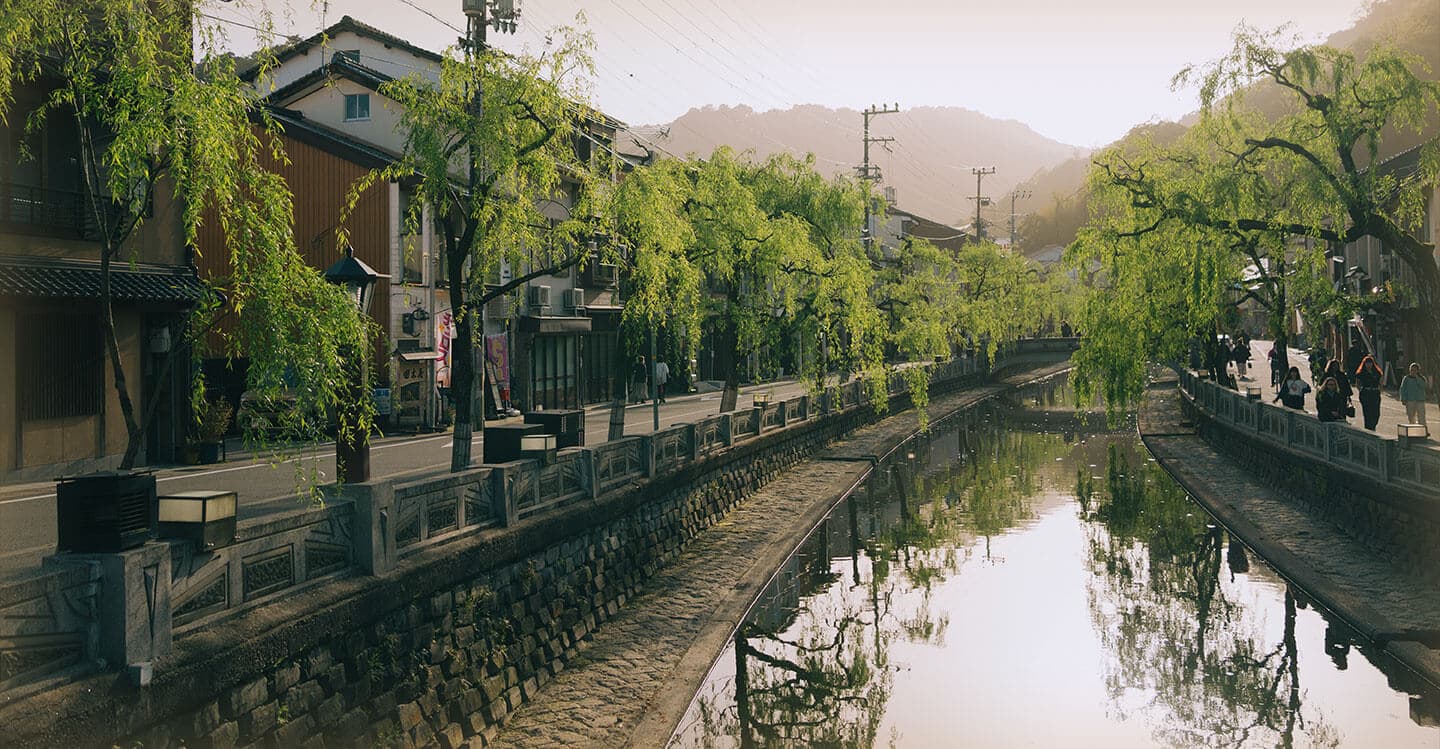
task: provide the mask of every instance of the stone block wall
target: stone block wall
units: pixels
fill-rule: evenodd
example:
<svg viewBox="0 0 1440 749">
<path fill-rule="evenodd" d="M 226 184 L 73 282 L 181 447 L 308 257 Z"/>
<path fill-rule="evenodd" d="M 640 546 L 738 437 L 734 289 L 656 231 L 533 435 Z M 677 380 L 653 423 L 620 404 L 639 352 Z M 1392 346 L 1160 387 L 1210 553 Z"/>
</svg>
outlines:
<svg viewBox="0 0 1440 749">
<path fill-rule="evenodd" d="M 384 577 L 344 579 L 244 627 L 196 635 L 171 661 L 158 663 L 156 683 L 144 689 L 126 688 L 101 674 L 34 710 L 40 724 L 4 729 L 16 746 L 239 747 L 372 746 L 484 746 L 509 713 L 532 696 L 582 650 L 589 636 L 628 603 L 640 586 L 697 534 L 720 520 L 736 503 L 827 442 L 877 417 L 871 409 L 853 409 L 767 433 L 642 484 L 630 484 L 593 500 L 446 545 L 419 551 Z M 907 405 L 901 395 L 891 401 L 896 409 Z"/>
<path fill-rule="evenodd" d="M 1379 551 L 1406 569 L 1421 573 L 1433 580 L 1440 580 L 1440 500 L 1382 482 L 1316 458 L 1278 447 L 1241 430 L 1234 429 L 1208 416 L 1187 400 L 1182 400 L 1187 415 L 1200 425 L 1200 434 L 1206 441 L 1284 495 L 1368 547 Z"/>
</svg>

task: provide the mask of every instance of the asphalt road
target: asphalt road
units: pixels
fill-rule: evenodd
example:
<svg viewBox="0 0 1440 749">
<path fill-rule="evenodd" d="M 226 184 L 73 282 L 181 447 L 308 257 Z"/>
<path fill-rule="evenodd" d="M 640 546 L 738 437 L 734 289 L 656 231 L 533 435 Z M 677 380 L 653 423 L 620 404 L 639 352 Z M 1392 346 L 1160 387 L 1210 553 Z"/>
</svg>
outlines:
<svg viewBox="0 0 1440 749">
<path fill-rule="evenodd" d="M 279 457 L 242 456 L 217 465 L 165 467 L 155 471 L 160 494 L 203 489 L 225 489 L 238 491 L 240 519 L 295 509 L 311 501 L 302 488 L 333 483 L 335 474 L 333 443 L 321 443 Z M 56 543 L 55 495 L 52 481 L 0 487 L 0 577 L 34 569 L 45 556 L 54 552 Z M 428 435 L 384 437 L 371 444 L 372 478 L 394 478 L 442 470 L 449 466 L 452 437 L 448 432 Z M 660 427 L 693 422 L 719 413 L 720 393 L 672 397 L 660 409 Z M 586 409 L 586 445 L 595 445 L 607 440 L 611 406 L 606 403 Z M 742 388 L 741 406 L 749 405 L 748 394 L 768 391 L 776 401 L 804 394 L 804 386 L 794 380 Z M 626 436 L 651 433 L 653 417 L 651 405 L 634 404 L 626 407 Z M 482 456 L 481 437 L 474 438 L 472 452 L 476 464 Z M 486 422 L 490 425 L 521 422 L 521 417 Z"/>
</svg>

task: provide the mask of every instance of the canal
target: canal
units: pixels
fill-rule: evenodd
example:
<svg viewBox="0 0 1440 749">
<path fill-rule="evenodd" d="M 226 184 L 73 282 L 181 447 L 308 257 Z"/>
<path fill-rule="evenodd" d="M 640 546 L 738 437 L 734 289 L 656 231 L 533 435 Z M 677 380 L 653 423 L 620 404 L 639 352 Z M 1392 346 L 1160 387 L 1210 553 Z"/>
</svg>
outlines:
<svg viewBox="0 0 1440 749">
<path fill-rule="evenodd" d="M 773 578 L 702 685 L 669 743 L 671 747 L 821 746 L 988 747 L 1031 745 L 1098 746 L 1440 746 L 1440 698 L 1402 667 L 1332 619 L 1228 534 L 1153 462 L 1128 422 L 1109 429 L 1103 419 L 1072 410 L 1063 377 L 1019 392 L 1013 399 L 951 419 L 903 447 L 825 519 Z"/>
</svg>

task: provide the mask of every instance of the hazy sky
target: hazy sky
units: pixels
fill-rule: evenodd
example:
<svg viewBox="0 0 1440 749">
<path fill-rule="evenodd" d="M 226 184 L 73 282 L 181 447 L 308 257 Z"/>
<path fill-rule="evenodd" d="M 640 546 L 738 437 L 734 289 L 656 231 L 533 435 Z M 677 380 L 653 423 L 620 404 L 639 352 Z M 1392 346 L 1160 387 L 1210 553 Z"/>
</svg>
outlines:
<svg viewBox="0 0 1440 749">
<path fill-rule="evenodd" d="M 807 103 L 859 109 L 874 103 L 899 103 L 902 107 L 954 105 L 1024 122 L 1042 134 L 1071 145 L 1094 146 L 1110 142 L 1143 120 L 1176 118 L 1195 108 L 1194 91 L 1170 92 L 1169 79 L 1184 63 L 1209 61 L 1227 50 L 1230 32 L 1242 21 L 1264 29 L 1288 23 L 1305 40 L 1316 41 L 1351 24 L 1364 0 L 893 0 L 874 2 L 838 0 L 524 0 L 520 32 L 513 36 L 490 34 L 497 47 L 511 50 L 543 48 L 545 30 L 572 21 L 582 6 L 598 45 L 595 103 L 610 114 L 632 124 L 668 122 L 694 106 L 743 104 L 762 110 Z M 400 0 L 333 0 L 326 5 L 297 0 L 286 31 L 308 36 L 345 14 L 437 51 L 454 42 L 458 33 Z M 463 29 L 460 0 L 409 0 L 443 20 Z M 245 18 L 246 10 L 226 5 L 225 16 Z"/>
</svg>

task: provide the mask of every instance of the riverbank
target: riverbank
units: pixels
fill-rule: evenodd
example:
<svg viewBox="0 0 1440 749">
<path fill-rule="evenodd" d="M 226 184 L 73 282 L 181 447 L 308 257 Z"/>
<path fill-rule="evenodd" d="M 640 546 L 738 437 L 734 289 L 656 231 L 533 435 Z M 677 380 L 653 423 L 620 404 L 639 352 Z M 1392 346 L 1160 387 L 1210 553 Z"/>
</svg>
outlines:
<svg viewBox="0 0 1440 749">
<path fill-rule="evenodd" d="M 589 637 L 586 647 L 529 702 L 513 713 L 490 746 L 514 747 L 593 746 L 662 747 L 696 691 L 752 602 L 781 563 L 835 504 L 867 477 L 874 464 L 916 432 L 915 412 L 906 411 L 855 431 L 769 482 L 687 546 L 677 559 L 656 574 L 640 594 Z M 996 384 L 935 398 L 928 409 L 938 420 L 976 405 L 1018 385 L 1067 370 L 1066 362 L 1009 375 Z"/>
<path fill-rule="evenodd" d="M 1172 377 L 1155 382 L 1139 412 L 1139 435 L 1159 464 L 1204 508 L 1254 552 L 1266 559 L 1281 575 L 1362 636 L 1435 687 L 1440 688 L 1440 603 L 1440 589 L 1423 575 L 1397 567 L 1378 552 L 1347 536 L 1341 529 L 1312 516 L 1204 441 L 1182 412 L 1182 397 Z"/>
</svg>

